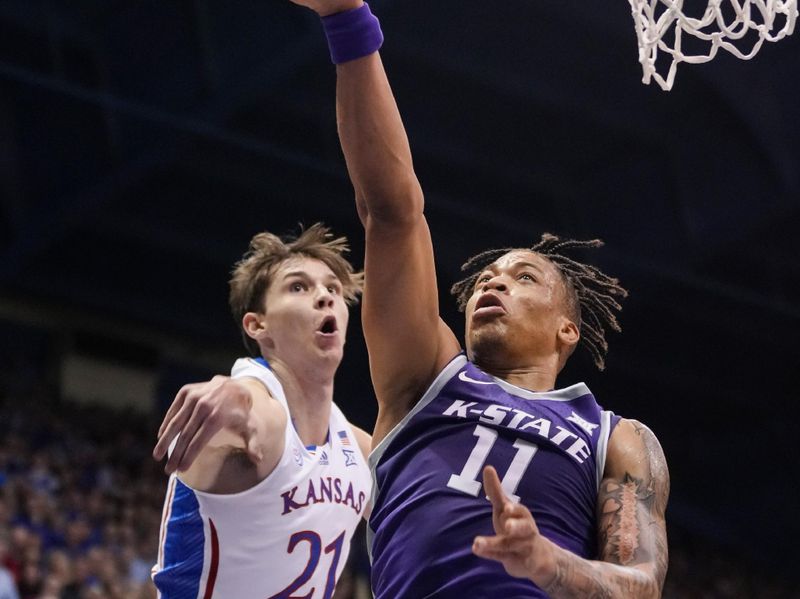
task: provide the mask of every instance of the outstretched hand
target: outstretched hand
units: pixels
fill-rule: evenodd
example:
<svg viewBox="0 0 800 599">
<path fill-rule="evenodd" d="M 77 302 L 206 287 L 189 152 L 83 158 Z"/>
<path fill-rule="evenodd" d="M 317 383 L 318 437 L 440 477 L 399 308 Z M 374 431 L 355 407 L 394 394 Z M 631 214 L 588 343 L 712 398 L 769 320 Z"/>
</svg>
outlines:
<svg viewBox="0 0 800 599">
<path fill-rule="evenodd" d="M 491 466 L 486 466 L 483 471 L 484 488 L 492 504 L 493 513 L 492 518 L 496 536 L 477 536 L 473 544 L 473 552 L 480 557 L 501 562 L 508 573 L 516 577 L 529 578 L 541 586 L 542 582 L 548 582 L 554 573 L 555 567 L 555 560 L 552 543 L 540 534 L 537 526 L 529 510 L 522 504 L 512 502 L 503 491 L 500 480 L 495 469 Z"/>
<path fill-rule="evenodd" d="M 180 434 L 165 467 L 167 473 L 187 470 L 212 438 L 221 430 L 226 429 L 240 436 L 245 441 L 245 452 L 255 464 L 263 458 L 255 430 L 249 418 L 253 402 L 252 394 L 244 383 L 224 376 L 215 376 L 211 381 L 186 385 L 179 391 L 165 416 L 158 432 L 158 440 L 153 452 L 154 459 L 160 460 L 165 456 L 171 443 Z"/>
<path fill-rule="evenodd" d="M 358 8 L 364 4 L 363 0 L 290 0 L 294 3 L 312 9 L 322 17 L 341 12 Z"/>
</svg>

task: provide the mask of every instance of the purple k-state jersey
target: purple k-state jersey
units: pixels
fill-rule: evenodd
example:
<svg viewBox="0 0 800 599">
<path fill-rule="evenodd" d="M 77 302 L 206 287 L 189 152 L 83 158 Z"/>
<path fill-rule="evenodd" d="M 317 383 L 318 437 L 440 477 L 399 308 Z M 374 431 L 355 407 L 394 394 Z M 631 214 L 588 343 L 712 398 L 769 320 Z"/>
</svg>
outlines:
<svg viewBox="0 0 800 599">
<path fill-rule="evenodd" d="M 515 386 L 482 371 L 462 355 L 457 356 L 440 373 L 418 403 L 374 450 L 369 459 L 374 476 L 373 505 L 369 528 L 372 563 L 372 586 L 376 599 L 447 599 L 548 597 L 529 580 L 510 577 L 499 562 L 479 558 L 471 552 L 474 536 L 493 534 L 492 509 L 482 485 L 482 467 L 488 463 L 496 468 L 506 494 L 530 508 L 541 533 L 562 547 L 590 560 L 596 557 L 596 503 L 610 433 L 620 418 L 601 408 L 583 382 L 560 390 L 536 393 Z"/>
</svg>

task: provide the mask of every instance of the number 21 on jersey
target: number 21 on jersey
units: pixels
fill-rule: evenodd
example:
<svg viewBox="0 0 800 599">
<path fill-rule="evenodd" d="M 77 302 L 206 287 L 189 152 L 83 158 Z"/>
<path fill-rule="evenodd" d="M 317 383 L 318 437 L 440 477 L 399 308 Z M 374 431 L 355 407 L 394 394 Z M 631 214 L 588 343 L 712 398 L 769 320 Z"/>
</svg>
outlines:
<svg viewBox="0 0 800 599">
<path fill-rule="evenodd" d="M 302 573 L 287 587 L 268 599 L 313 599 L 317 596 L 314 587 L 304 595 L 294 595 L 297 591 L 311 579 L 319 564 L 322 551 L 322 540 L 316 532 L 306 530 L 294 534 L 289 538 L 288 553 L 293 553 L 295 549 L 301 542 L 308 543 L 309 557 L 307 564 Z M 327 572 L 326 583 L 321 599 L 331 599 L 335 590 L 336 578 L 336 572 L 343 545 L 345 534 L 344 530 L 336 539 L 324 548 L 324 554 L 333 554 L 332 560 Z"/>
</svg>

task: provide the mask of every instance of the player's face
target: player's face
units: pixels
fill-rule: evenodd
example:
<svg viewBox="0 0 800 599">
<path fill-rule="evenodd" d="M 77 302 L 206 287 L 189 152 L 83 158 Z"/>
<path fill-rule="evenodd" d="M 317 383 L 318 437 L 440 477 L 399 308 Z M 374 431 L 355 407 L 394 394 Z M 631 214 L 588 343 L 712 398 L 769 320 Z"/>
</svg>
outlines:
<svg viewBox="0 0 800 599">
<path fill-rule="evenodd" d="M 310 258 L 296 257 L 283 262 L 274 273 L 265 297 L 265 328 L 264 339 L 272 354 L 285 362 L 304 363 L 320 357 L 336 366 L 341 361 L 349 313 L 342 291 L 342 284 L 330 268 L 323 262 Z"/>
<path fill-rule="evenodd" d="M 466 307 L 466 341 L 469 357 L 480 364 L 499 363 L 512 368 L 535 356 L 553 356 L 558 348 L 558 332 L 565 319 L 565 291 L 560 273 L 550 261 L 536 253 L 526 250 L 514 250 L 501 257 L 478 276 L 473 294 Z"/>
</svg>

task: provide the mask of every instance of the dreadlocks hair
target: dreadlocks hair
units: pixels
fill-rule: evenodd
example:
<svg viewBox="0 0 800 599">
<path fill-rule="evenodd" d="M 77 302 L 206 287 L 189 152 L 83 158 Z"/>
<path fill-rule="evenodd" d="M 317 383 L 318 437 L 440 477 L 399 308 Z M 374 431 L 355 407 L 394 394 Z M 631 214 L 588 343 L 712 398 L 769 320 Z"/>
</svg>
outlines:
<svg viewBox="0 0 800 599">
<path fill-rule="evenodd" d="M 617 318 L 617 314 L 622 308 L 618 300 L 626 297 L 628 293 L 615 278 L 608 276 L 592 265 L 582 263 L 566 256 L 561 252 L 589 248 L 598 248 L 604 245 L 600 239 L 586 240 L 563 239 L 550 233 L 544 233 L 539 242 L 527 249 L 544 257 L 556 266 L 566 283 L 568 310 L 581 331 L 580 341 L 590 353 L 597 368 L 602 371 L 605 367 L 605 356 L 607 352 L 606 330 L 610 328 L 617 332 L 622 330 Z M 502 256 L 519 248 L 490 249 L 471 257 L 462 265 L 461 270 L 470 274 L 452 286 L 451 292 L 457 299 L 459 310 L 463 312 L 473 292 L 477 278 L 484 269 Z"/>
</svg>

